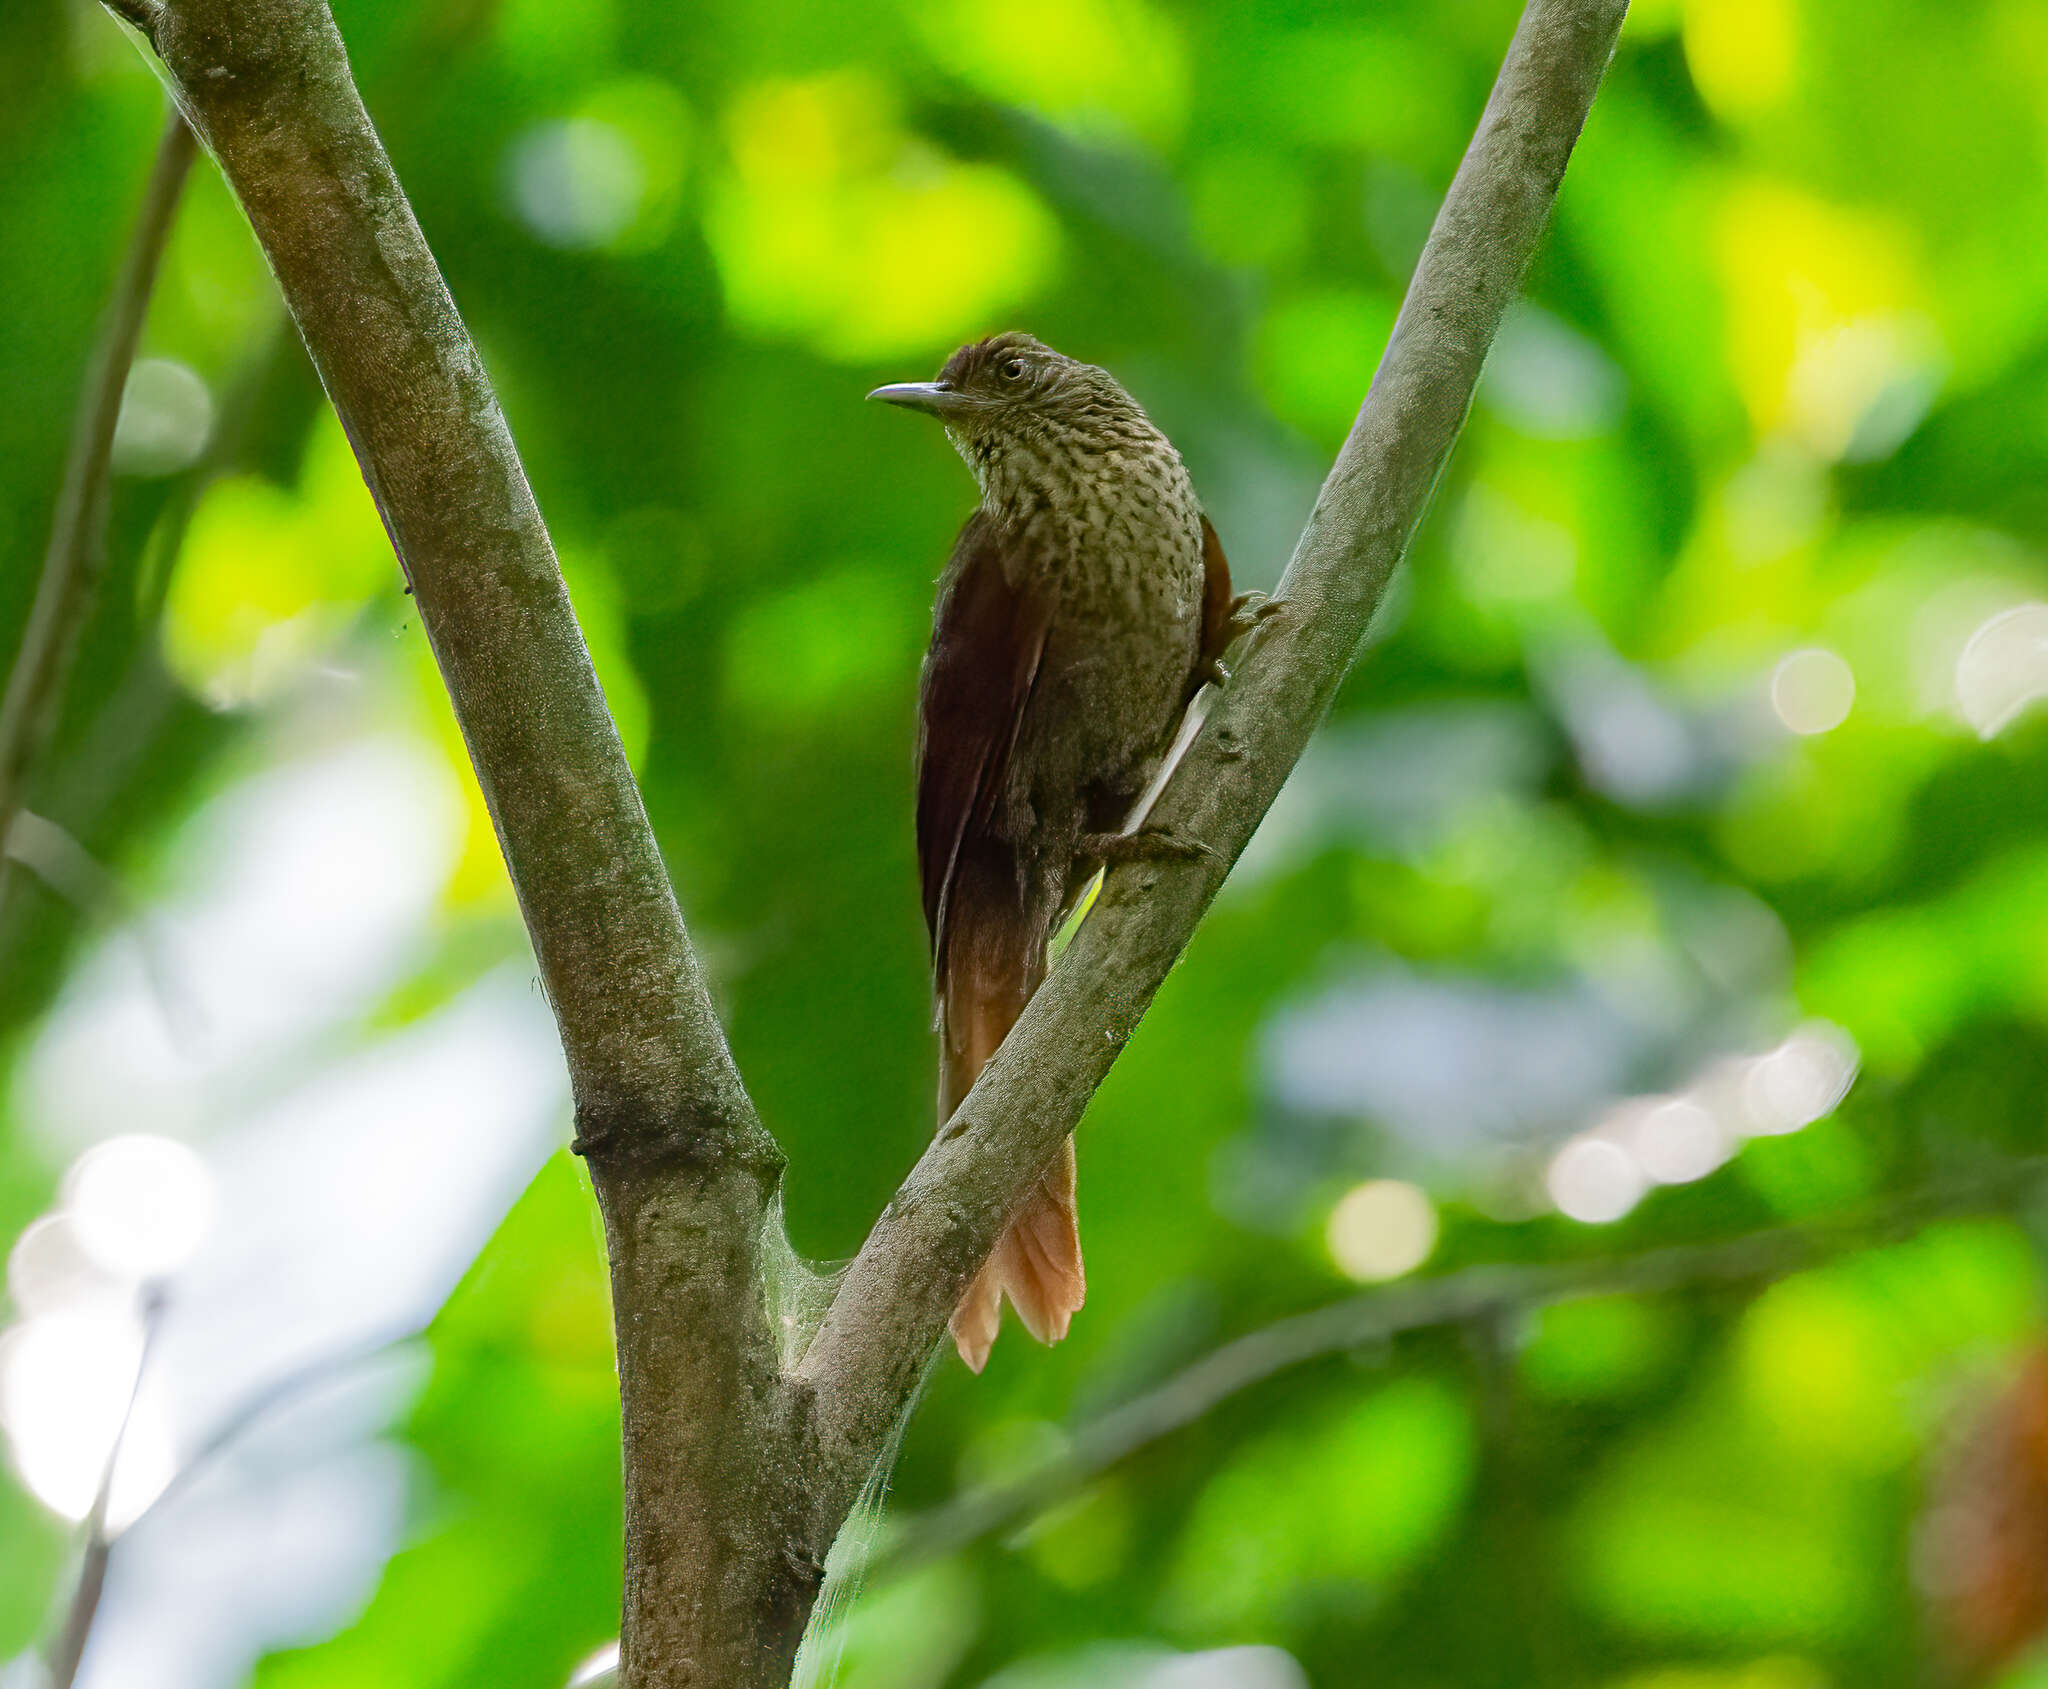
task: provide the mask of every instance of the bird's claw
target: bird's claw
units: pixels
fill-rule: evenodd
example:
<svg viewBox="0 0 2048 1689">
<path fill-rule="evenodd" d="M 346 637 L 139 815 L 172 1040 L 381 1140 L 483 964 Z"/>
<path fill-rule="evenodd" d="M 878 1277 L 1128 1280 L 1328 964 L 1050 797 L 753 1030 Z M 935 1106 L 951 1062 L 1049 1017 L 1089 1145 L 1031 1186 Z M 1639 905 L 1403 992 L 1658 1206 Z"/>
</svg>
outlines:
<svg viewBox="0 0 2048 1689">
<path fill-rule="evenodd" d="M 1235 635 L 1240 635 L 1250 631 L 1271 616 L 1287 607 L 1287 601 L 1272 597 L 1262 592 L 1252 591 L 1238 595 L 1233 599 L 1228 613 L 1227 624 Z"/>
<path fill-rule="evenodd" d="M 1148 861 L 1195 861 L 1205 859 L 1220 859 L 1220 854 L 1210 846 L 1169 829 L 1142 827 L 1135 832 L 1085 835 L 1081 842 L 1081 855 L 1109 867 Z"/>
<path fill-rule="evenodd" d="M 1233 645 L 1286 606 L 1286 601 L 1253 590 L 1233 598 L 1223 624 L 1221 645 L 1216 655 L 1210 658 L 1202 672 L 1203 681 L 1221 686 L 1230 681 L 1232 670 L 1225 664 L 1223 655 Z"/>
</svg>

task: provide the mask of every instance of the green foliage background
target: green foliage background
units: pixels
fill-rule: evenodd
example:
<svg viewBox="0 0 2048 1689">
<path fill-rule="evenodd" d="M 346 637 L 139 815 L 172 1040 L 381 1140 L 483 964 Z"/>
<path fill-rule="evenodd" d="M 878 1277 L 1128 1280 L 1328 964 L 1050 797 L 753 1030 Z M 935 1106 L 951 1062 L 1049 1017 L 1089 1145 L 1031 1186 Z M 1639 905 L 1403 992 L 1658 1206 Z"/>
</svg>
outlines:
<svg viewBox="0 0 2048 1689">
<path fill-rule="evenodd" d="M 1089 1116 L 1080 1156 L 1091 1303 L 1057 1351 L 1007 1335 L 982 1380 L 944 1364 L 909 1435 L 894 1505 L 928 1508 L 1234 1333 L 1349 1290 L 1323 1239 L 1332 1202 L 1366 1176 L 1420 1181 L 1444 1226 L 1428 1271 L 1493 1259 L 1565 1259 L 1848 1211 L 2038 1145 L 2048 1062 L 2048 739 L 2025 717 L 1983 739 L 1954 701 L 1962 639 L 1995 611 L 2048 595 L 2048 9 L 2032 0 L 1639 0 L 1511 331 L 1395 599 L 1300 787 L 1222 900 Z M 847 1256 L 929 1134 L 933 1064 L 909 826 L 911 709 L 932 579 L 972 490 L 933 430 L 861 402 L 872 384 L 928 373 L 960 338 L 1014 324 L 1122 374 L 1183 449 L 1244 584 L 1271 583 L 1367 383 L 1411 264 L 1514 24 L 1503 0 L 890 0 L 336 0 L 366 100 L 503 395 L 750 1085 L 791 1159 L 787 1216 L 806 1254 Z M 1967 1219 L 1769 1287 L 1574 1304 L 1493 1333 L 1422 1336 L 1280 1378 L 1119 1470 L 1029 1531 L 871 1592 L 857 1615 L 845 1680 L 859 1689 L 1110 1679 L 1105 1643 L 1284 1646 L 1316 1684 L 1797 1688 L 1922 1682 L 1933 1654 L 1913 1584 L 1913 1519 L 1943 1427 L 2036 1336 L 2041 1269 L 2030 1229 Z M 461 771 L 460 750 L 375 520 L 231 200 L 203 163 L 181 217 L 144 350 L 198 373 L 221 419 L 201 464 L 118 481 L 107 586 L 34 804 L 148 898 L 189 815 L 288 751 L 323 662 L 361 672 L 366 711 Z M 264 1663 L 265 1689 L 553 1687 L 616 1623 L 618 1479 L 607 1317 L 584 1191 L 565 1152 L 545 1167 L 430 1330 L 431 1372 L 400 1430 L 416 1457 L 411 1533 L 339 1635 Z M 1863 1070 L 1839 1112 L 1595 1227 L 1521 1199 L 1565 1119 L 1484 1141 L 1300 1100 L 1276 1026 L 1360 978 L 1614 1001 L 1675 990 L 1682 1007 L 1626 1052 L 1620 1088 L 1654 1093 L 1821 1016 L 1855 1040 Z M 24 623 L 83 360 L 160 119 L 144 62 L 94 7 L 15 0 L 0 12 L 0 650 Z M 524 947 L 475 798 L 460 851 L 408 978 L 345 1038 L 393 1036 Z M 19 1059 L 103 924 L 23 876 L 0 933 L 0 1061 Z M 62 1567 L 63 1531 L 22 1488 L 0 1485 L 0 1660 L 36 1635 Z M 1476 721 L 1505 750 L 1419 826 L 1384 822 L 1402 733 Z M 1831 732 L 1786 733 L 1766 701 L 1780 659 L 1819 646 L 1848 663 L 1856 702 Z M 61 1173 L 15 1090 L 0 1115 L 0 1237 L 50 1204 Z M 1712 939 L 1763 934 L 1726 980 Z"/>
</svg>

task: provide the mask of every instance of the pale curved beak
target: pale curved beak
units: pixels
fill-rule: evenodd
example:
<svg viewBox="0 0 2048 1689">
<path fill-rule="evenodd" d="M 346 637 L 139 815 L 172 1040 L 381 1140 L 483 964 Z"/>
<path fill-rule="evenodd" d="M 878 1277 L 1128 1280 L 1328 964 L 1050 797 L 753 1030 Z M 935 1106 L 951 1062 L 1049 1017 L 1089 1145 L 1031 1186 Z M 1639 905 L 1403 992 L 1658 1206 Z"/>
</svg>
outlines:
<svg viewBox="0 0 2048 1689">
<path fill-rule="evenodd" d="M 868 398 L 920 411 L 944 419 L 960 415 L 976 407 L 977 401 L 959 390 L 938 382 L 909 382 L 881 386 L 869 393 Z"/>
</svg>

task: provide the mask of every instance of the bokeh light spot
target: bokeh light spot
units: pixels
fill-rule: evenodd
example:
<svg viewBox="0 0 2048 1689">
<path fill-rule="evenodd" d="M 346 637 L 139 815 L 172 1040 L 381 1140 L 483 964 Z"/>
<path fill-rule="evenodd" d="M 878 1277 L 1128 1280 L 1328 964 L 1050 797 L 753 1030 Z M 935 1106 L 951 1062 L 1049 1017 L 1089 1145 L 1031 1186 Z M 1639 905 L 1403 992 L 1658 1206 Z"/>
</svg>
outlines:
<svg viewBox="0 0 2048 1689">
<path fill-rule="evenodd" d="M 1682 38 L 1688 67 L 1702 99 L 1722 117 L 1745 117 L 1778 104 L 1790 92 L 1797 66 L 1797 29 L 1792 0 L 1686 0 Z"/>
<path fill-rule="evenodd" d="M 788 591 L 755 599 L 735 620 L 726 637 L 725 693 L 733 709 L 745 718 L 777 727 L 816 722 L 839 712 L 861 709 L 884 697 L 914 665 L 915 650 L 926 625 L 922 606 L 901 578 L 876 566 L 848 565 Z"/>
<path fill-rule="evenodd" d="M 530 230 L 546 244 L 569 249 L 602 248 L 618 237 L 638 215 L 646 178 L 633 144 L 619 129 L 607 123 L 581 118 L 540 125 L 514 143 L 508 163 L 509 188 L 515 211 Z"/>
<path fill-rule="evenodd" d="M 1846 720 L 1855 699 L 1855 677 L 1848 663 L 1832 650 L 1816 647 L 1794 651 L 1781 659 L 1772 673 L 1770 688 L 1771 706 L 1782 723 L 1793 732 L 1805 736 L 1827 733 Z"/>
<path fill-rule="evenodd" d="M 74 1163 L 65 1180 L 65 1207 L 87 1258 L 106 1272 L 140 1281 L 175 1271 L 191 1258 L 204 1238 L 213 1216 L 214 1194 L 212 1175 L 198 1155 L 184 1144 L 159 1136 L 136 1134 L 114 1138 L 88 1151 Z"/>
<path fill-rule="evenodd" d="M 139 360 L 130 371 L 119 409 L 111 451 L 112 466 L 120 473 L 141 477 L 161 477 L 188 467 L 200 457 L 212 434 L 214 407 L 207 384 L 187 365 L 165 357 Z"/>
<path fill-rule="evenodd" d="M 1743 1095 L 1751 1133 L 1769 1135 L 1795 1131 L 1831 1113 L 1854 1080 L 1858 1065 L 1856 1045 L 1840 1028 L 1818 1020 L 1801 1027 L 1770 1052 L 1756 1059 L 1749 1069 Z"/>
<path fill-rule="evenodd" d="M 1669 1185 L 1693 1182 L 1711 1173 L 1726 1161 L 1733 1146 L 1730 1134 L 1709 1110 L 1690 1098 L 1669 1098 L 1646 1112 L 1637 1123 L 1631 1148 L 1643 1172 L 1656 1183 Z"/>
<path fill-rule="evenodd" d="M 2006 609 L 1984 621 L 1970 636 L 1956 663 L 1953 683 L 1957 709 L 1982 738 L 1991 738 L 2008 726 L 2037 699 L 2048 694 L 2048 604 L 2033 602 Z"/>
<path fill-rule="evenodd" d="M 1553 1158 L 1546 1172 L 1545 1185 L 1558 1210 L 1569 1218 L 1586 1223 L 1605 1223 L 1621 1218 L 1636 1206 L 1648 1188 L 1648 1178 L 1636 1159 L 1621 1146 L 1603 1138 L 1586 1136 L 1569 1141 Z"/>
<path fill-rule="evenodd" d="M 287 689 L 336 643 L 380 584 L 397 579 L 394 555 L 347 438 L 329 412 L 309 439 L 294 492 L 254 475 L 229 477 L 210 486 L 195 511 L 166 601 L 162 635 L 166 665 L 181 682 L 218 709 L 266 702 Z"/>
<path fill-rule="evenodd" d="M 1779 182 L 1760 178 L 1737 183 L 1724 199 L 1717 243 L 1727 303 L 1730 366 L 1760 435 L 1787 435 L 1823 461 L 1878 459 L 1896 448 L 1916 426 L 1938 388 L 1947 361 L 1941 334 L 1931 316 L 1912 232 L 1897 221 L 1828 203 Z"/>
<path fill-rule="evenodd" d="M 1344 438 L 1364 399 L 1392 329 L 1395 313 L 1393 301 L 1381 295 L 1326 289 L 1281 302 L 1268 313 L 1258 332 L 1257 362 L 1263 388 L 1276 413 L 1323 444 L 1334 445 Z"/>
<path fill-rule="evenodd" d="M 953 161 L 905 135 L 886 90 L 870 77 L 850 72 L 807 80 L 762 82 L 738 97 L 727 123 L 733 171 L 713 190 L 704 225 L 735 321 L 757 334 L 805 339 L 829 356 L 864 360 L 944 346 L 989 327 L 991 320 L 1035 292 L 1050 273 L 1058 246 L 1058 227 L 1033 193 L 1003 168 Z"/>
<path fill-rule="evenodd" d="M 133 1288 L 122 1278 L 105 1271 L 86 1250 L 72 1215 L 61 1212 L 39 1217 L 21 1232 L 7 1258 L 7 1289 L 14 1306 L 27 1317 L 64 1312 L 125 1297 Z"/>
<path fill-rule="evenodd" d="M 985 94 L 1090 131 L 1132 132 L 1153 140 L 1172 140 L 1184 124 L 1188 97 L 1186 54 L 1173 19 L 1144 0 L 935 0 L 915 12 L 926 46 L 941 63 Z"/>
<path fill-rule="evenodd" d="M 0 1336 L 0 1426 L 6 1430 L 17 1469 L 30 1491 L 46 1506 L 66 1519 L 80 1520 L 89 1512 L 128 1412 L 144 1345 L 139 1323 L 126 1315 L 69 1313 L 31 1319 Z M 174 1456 L 161 1414 L 147 1398 L 137 1401 L 109 1498 L 108 1524 L 117 1529 L 137 1516 L 170 1480 Z"/>
<path fill-rule="evenodd" d="M 1439 1229 L 1438 1215 L 1427 1194 L 1411 1182 L 1381 1179 L 1361 1183 L 1345 1193 L 1332 1210 L 1326 1228 L 1327 1247 L 1340 1270 L 1358 1282 L 1379 1282 L 1402 1276 L 1420 1266 L 1434 1249 Z"/>
</svg>

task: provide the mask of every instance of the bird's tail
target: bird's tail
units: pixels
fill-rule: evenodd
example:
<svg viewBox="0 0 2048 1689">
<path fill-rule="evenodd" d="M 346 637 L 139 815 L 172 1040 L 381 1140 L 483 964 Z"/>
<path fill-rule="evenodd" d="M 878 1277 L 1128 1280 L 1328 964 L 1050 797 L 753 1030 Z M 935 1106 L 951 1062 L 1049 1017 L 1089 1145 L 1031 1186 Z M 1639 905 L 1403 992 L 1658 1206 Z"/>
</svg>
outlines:
<svg viewBox="0 0 2048 1689">
<path fill-rule="evenodd" d="M 948 1325 L 962 1359 L 974 1372 L 981 1372 L 999 1329 L 1002 1298 L 1007 1295 L 1031 1335 L 1046 1344 L 1060 1341 L 1085 1298 L 1085 1280 L 1078 1231 L 1075 1152 L 1070 1136 L 1013 1216 L 990 1257 L 966 1289 Z M 989 967 L 989 955 L 962 956 L 963 946 L 954 946 L 953 959 L 968 965 L 949 968 L 942 1014 L 943 1055 L 940 1100 L 941 1123 L 949 1117 L 1009 1031 L 1044 971 L 1042 952 L 1024 954 L 1022 967 Z"/>
</svg>

